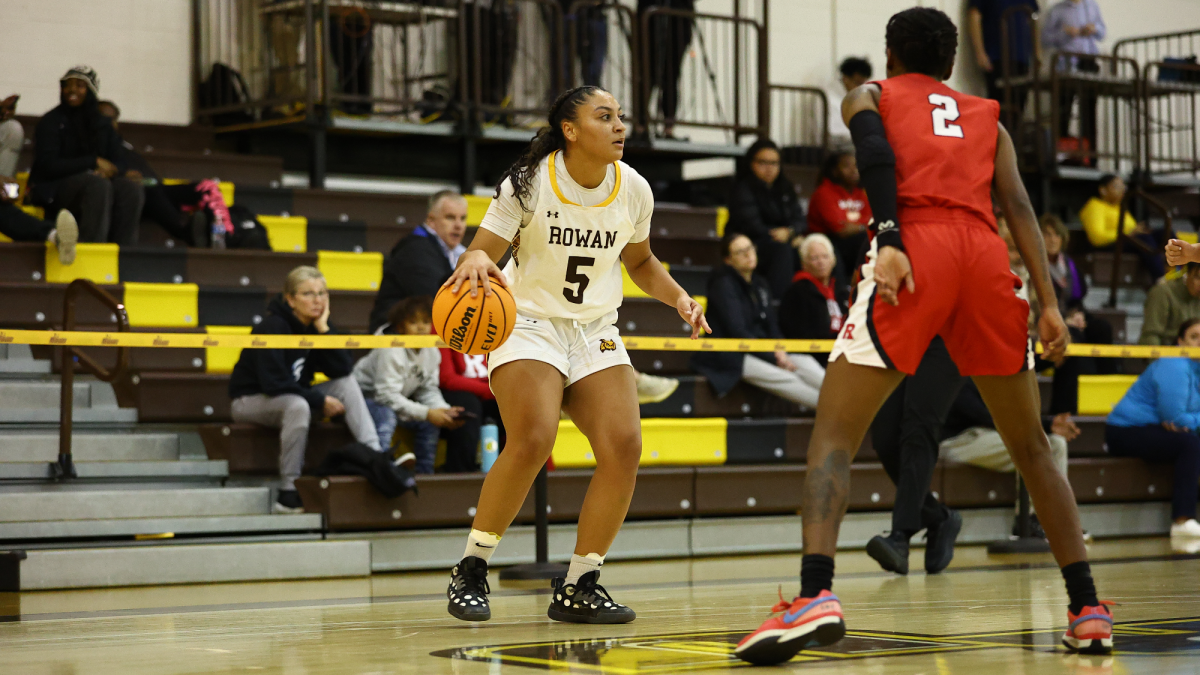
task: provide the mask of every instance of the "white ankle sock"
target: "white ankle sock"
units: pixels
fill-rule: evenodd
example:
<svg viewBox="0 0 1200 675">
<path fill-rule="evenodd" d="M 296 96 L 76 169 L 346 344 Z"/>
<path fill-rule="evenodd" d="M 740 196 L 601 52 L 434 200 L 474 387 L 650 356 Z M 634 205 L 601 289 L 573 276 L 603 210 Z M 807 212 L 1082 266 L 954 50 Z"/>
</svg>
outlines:
<svg viewBox="0 0 1200 675">
<path fill-rule="evenodd" d="M 596 553 L 590 553 L 585 556 L 572 555 L 565 583 L 571 585 L 576 584 L 582 576 L 590 572 L 599 571 L 604 561 L 604 556 Z"/>
<path fill-rule="evenodd" d="M 493 533 L 472 529 L 469 536 L 465 552 L 463 558 L 473 556 L 481 559 L 485 562 L 490 562 L 490 559 L 496 548 L 501 537 Z"/>
</svg>

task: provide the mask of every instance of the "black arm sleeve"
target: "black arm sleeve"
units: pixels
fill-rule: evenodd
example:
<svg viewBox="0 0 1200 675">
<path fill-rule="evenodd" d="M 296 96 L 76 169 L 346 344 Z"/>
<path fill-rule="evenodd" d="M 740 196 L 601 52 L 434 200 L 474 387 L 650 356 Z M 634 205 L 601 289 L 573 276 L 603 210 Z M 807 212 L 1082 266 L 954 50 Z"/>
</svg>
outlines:
<svg viewBox="0 0 1200 675">
<path fill-rule="evenodd" d="M 849 126 L 856 151 L 856 158 L 861 178 L 859 183 L 866 190 L 876 225 L 879 247 L 890 246 L 903 250 L 897 215 L 897 183 L 895 173 L 896 158 L 887 138 L 880 113 L 872 110 L 862 110 L 850 120 Z"/>
</svg>

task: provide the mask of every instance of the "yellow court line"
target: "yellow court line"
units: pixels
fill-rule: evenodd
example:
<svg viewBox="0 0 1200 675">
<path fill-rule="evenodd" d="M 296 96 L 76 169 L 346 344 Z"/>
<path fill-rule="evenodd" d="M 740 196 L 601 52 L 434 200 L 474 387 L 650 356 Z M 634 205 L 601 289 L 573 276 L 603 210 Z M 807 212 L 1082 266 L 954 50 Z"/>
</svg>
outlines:
<svg viewBox="0 0 1200 675">
<path fill-rule="evenodd" d="M 225 335 L 206 333 L 150 333 L 0 329 L 0 344 L 26 344 L 30 345 L 161 348 L 209 348 L 213 347 L 282 349 L 290 348 L 342 349 L 447 347 L 437 336 L 389 335 Z M 627 350 L 672 351 L 753 352 L 828 353 L 835 343 L 831 340 L 749 340 L 706 338 L 692 340 L 685 337 L 638 337 L 623 338 Z M 1200 358 L 1200 348 L 1155 346 L 1074 344 L 1068 347 L 1067 355 L 1081 356 L 1136 358 L 1184 357 Z"/>
</svg>

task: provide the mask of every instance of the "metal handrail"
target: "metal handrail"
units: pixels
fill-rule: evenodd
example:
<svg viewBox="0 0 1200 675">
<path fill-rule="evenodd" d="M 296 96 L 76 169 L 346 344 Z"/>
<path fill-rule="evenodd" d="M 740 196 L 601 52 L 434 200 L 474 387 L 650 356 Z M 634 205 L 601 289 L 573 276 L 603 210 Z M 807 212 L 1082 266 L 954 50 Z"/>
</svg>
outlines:
<svg viewBox="0 0 1200 675">
<path fill-rule="evenodd" d="M 1164 240 L 1174 237 L 1173 219 L 1169 208 L 1160 201 L 1137 187 L 1130 187 L 1120 205 L 1117 232 L 1117 239 L 1115 243 L 1110 282 L 1110 294 L 1107 307 L 1116 307 L 1117 293 L 1120 283 L 1120 264 L 1124 244 L 1128 242 L 1144 250 L 1148 248 L 1143 242 L 1129 237 L 1124 231 L 1124 219 L 1129 210 L 1127 206 L 1134 197 L 1140 198 L 1162 215 L 1164 219 Z"/>
<path fill-rule="evenodd" d="M 1174 38 L 1180 39 L 1186 37 L 1200 37 L 1200 29 L 1191 29 L 1191 30 L 1126 38 L 1115 43 L 1112 51 L 1112 55 L 1120 57 L 1122 50 L 1136 43 L 1144 43 L 1148 44 L 1154 41 L 1167 40 Z M 1132 56 L 1128 58 L 1136 58 L 1136 56 Z"/>
<path fill-rule="evenodd" d="M 757 52 L 755 56 L 757 68 L 756 125 L 742 124 L 740 104 L 741 49 L 735 49 L 733 56 L 734 87 L 733 98 L 733 124 L 708 123 L 679 119 L 673 120 L 677 125 L 698 126 L 731 131 L 735 134 L 754 134 L 764 137 L 769 134 L 769 82 L 767 46 L 763 24 L 749 18 L 702 13 L 660 6 L 655 6 L 641 13 L 639 27 L 641 46 L 641 100 L 647 125 L 667 121 L 656 117 L 649 111 L 653 79 L 650 69 L 653 65 L 650 56 L 651 37 L 650 24 L 653 18 L 666 16 L 689 21 L 694 25 L 697 19 L 711 20 L 732 23 L 736 36 L 740 27 L 745 26 L 755 31 L 757 39 Z"/>
<path fill-rule="evenodd" d="M 60 399 L 60 431 L 58 460 L 50 464 L 50 473 L 54 480 L 77 477 L 72 456 L 73 410 L 74 395 L 73 391 L 75 362 L 77 358 L 82 367 L 102 381 L 111 382 L 122 376 L 129 366 L 129 347 L 117 347 L 117 364 L 110 370 L 101 365 L 84 352 L 73 346 L 59 346 L 62 365 Z M 108 293 L 88 279 L 76 279 L 69 284 L 64 293 L 63 316 L 63 331 L 70 331 L 75 329 L 75 311 L 77 295 L 84 290 L 111 310 L 118 325 L 118 332 L 129 332 L 130 326 L 125 307 Z"/>
<path fill-rule="evenodd" d="M 637 127 L 644 128 L 643 116 L 644 104 L 641 99 L 642 89 L 640 81 L 641 69 L 639 61 L 641 55 L 639 47 L 640 43 L 639 22 L 635 11 L 616 0 L 576 0 L 568 8 L 567 15 L 578 17 L 583 9 L 614 10 L 623 16 L 624 22 L 628 22 L 629 32 L 625 37 L 629 49 L 630 61 L 629 83 L 631 100 L 622 102 L 624 109 Z M 578 45 L 580 26 L 577 22 L 569 32 L 568 40 L 569 56 L 565 61 L 569 64 L 566 82 L 567 87 L 575 86 L 574 74 L 579 56 Z"/>
<path fill-rule="evenodd" d="M 819 102 L 820 114 L 814 118 L 820 127 L 819 138 L 819 146 L 822 150 L 819 161 L 823 162 L 829 149 L 829 123 L 830 107 L 827 94 L 822 88 L 807 86 L 770 84 L 768 88 L 768 95 L 776 92 L 803 95 L 811 95 Z M 788 143 L 790 137 L 785 135 L 773 138 L 785 152 L 791 147 Z M 776 121 L 773 108 L 770 117 L 771 122 Z M 774 130 L 769 126 L 768 134 L 773 135 Z"/>
</svg>

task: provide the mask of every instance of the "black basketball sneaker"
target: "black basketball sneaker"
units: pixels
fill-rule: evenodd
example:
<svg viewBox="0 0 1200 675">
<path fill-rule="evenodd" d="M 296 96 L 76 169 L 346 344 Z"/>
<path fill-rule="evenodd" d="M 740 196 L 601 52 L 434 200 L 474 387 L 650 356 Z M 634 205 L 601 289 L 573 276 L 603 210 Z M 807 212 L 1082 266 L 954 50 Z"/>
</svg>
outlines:
<svg viewBox="0 0 1200 675">
<path fill-rule="evenodd" d="M 599 571 L 594 571 L 583 575 L 576 584 L 567 584 L 564 578 L 556 578 L 552 580 L 553 595 L 547 613 L 548 617 L 557 621 L 576 623 L 599 624 L 618 624 L 632 622 L 636 617 L 636 613 L 631 609 L 615 601 L 602 585 L 598 585 Z"/>
<path fill-rule="evenodd" d="M 452 576 L 447 592 L 449 613 L 456 618 L 466 621 L 488 621 L 491 617 L 487 594 L 491 592 L 487 579 L 488 564 L 479 557 L 469 556 L 461 560 L 452 570 Z"/>
</svg>

